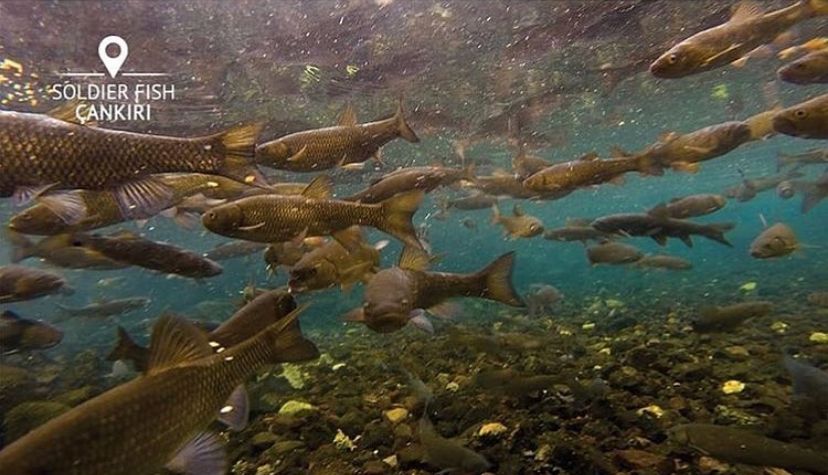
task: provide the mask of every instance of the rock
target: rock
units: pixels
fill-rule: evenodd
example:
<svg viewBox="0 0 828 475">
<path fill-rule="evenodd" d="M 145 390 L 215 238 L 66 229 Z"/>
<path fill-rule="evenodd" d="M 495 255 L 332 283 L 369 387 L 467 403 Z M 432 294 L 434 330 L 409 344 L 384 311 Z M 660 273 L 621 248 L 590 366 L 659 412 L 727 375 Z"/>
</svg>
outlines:
<svg viewBox="0 0 828 475">
<path fill-rule="evenodd" d="M 250 440 L 251 445 L 260 449 L 264 449 L 271 446 L 277 441 L 278 437 L 274 434 L 270 432 L 259 432 L 254 435 Z"/>
<path fill-rule="evenodd" d="M 370 450 L 373 450 L 383 446 L 391 448 L 390 447 L 393 441 L 393 434 L 388 425 L 381 421 L 373 421 L 365 426 L 360 443 L 360 446 Z"/>
<path fill-rule="evenodd" d="M 638 469 L 650 468 L 661 464 L 665 459 L 665 457 L 642 450 L 632 449 L 628 449 L 626 450 L 619 450 L 615 451 L 615 457 L 618 462 L 629 468 Z"/>
<path fill-rule="evenodd" d="M 821 344 L 828 344 L 828 333 L 820 332 L 813 332 L 809 337 L 809 341 L 814 343 Z"/>
<path fill-rule="evenodd" d="M 0 413 L 4 413 L 12 408 L 17 404 L 25 401 L 30 398 L 30 391 L 34 388 L 34 383 L 28 371 L 17 367 L 0 364 Z"/>
<path fill-rule="evenodd" d="M 278 413 L 284 415 L 298 415 L 301 413 L 315 412 L 319 409 L 307 402 L 295 400 L 290 400 L 282 405 Z"/>
<path fill-rule="evenodd" d="M 6 437 L 4 442 L 8 443 L 19 438 L 35 428 L 64 413 L 70 409 L 68 405 L 50 401 L 32 401 L 22 403 L 16 406 L 7 413 L 4 420 L 4 425 Z"/>
<path fill-rule="evenodd" d="M 368 475 L 381 475 L 386 473 L 387 465 L 380 461 L 375 460 L 371 460 L 362 465 L 363 474 Z"/>
<path fill-rule="evenodd" d="M 53 401 L 73 407 L 89 399 L 93 396 L 94 390 L 93 386 L 84 386 L 84 387 L 69 391 L 60 395 L 53 399 Z"/>
<path fill-rule="evenodd" d="M 496 438 L 508 430 L 506 426 L 498 422 L 490 422 L 482 425 L 477 433 L 478 437 L 489 437 Z"/>
<path fill-rule="evenodd" d="M 406 442 L 413 440 L 414 436 L 413 431 L 408 424 L 399 424 L 394 427 L 393 433 L 396 440 Z"/>
<path fill-rule="evenodd" d="M 265 454 L 270 454 L 278 456 L 290 453 L 295 451 L 300 450 L 305 448 L 305 443 L 301 441 L 295 440 L 286 440 L 274 443 L 271 448 L 266 451 Z"/>
<path fill-rule="evenodd" d="M 384 412 L 383 415 L 387 421 L 394 425 L 395 425 L 404 420 L 408 417 L 409 413 L 407 409 L 403 408 L 394 408 Z"/>
<path fill-rule="evenodd" d="M 724 348 L 724 352 L 730 359 L 738 361 L 743 361 L 747 360 L 750 356 L 749 351 L 745 347 L 741 346 L 729 346 Z"/>
<path fill-rule="evenodd" d="M 698 462 L 698 466 L 700 473 L 707 475 L 713 474 L 728 473 L 730 472 L 730 466 L 713 458 L 705 456 L 701 456 Z"/>
<path fill-rule="evenodd" d="M 745 384 L 740 381 L 736 380 L 729 380 L 724 382 L 721 389 L 724 394 L 737 394 L 742 392 L 745 388 Z"/>
<path fill-rule="evenodd" d="M 393 468 L 397 466 L 398 464 L 398 460 L 396 455 L 391 455 L 391 456 L 384 458 L 382 461 L 389 466 Z"/>
</svg>

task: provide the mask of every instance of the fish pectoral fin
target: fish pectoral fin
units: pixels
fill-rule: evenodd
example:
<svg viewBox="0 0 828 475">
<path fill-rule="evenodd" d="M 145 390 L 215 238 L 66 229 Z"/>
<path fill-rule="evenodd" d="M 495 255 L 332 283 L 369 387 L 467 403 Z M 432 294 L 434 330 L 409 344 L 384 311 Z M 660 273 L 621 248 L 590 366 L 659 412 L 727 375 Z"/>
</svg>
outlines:
<svg viewBox="0 0 828 475">
<path fill-rule="evenodd" d="M 696 173 L 700 170 L 700 166 L 698 163 L 682 162 L 672 162 L 670 165 L 673 170 L 681 172 L 690 173 Z"/>
<path fill-rule="evenodd" d="M 237 229 L 241 231 L 251 231 L 259 229 L 265 226 L 266 223 L 263 221 L 264 222 L 260 222 L 253 225 L 245 226 L 238 227 Z"/>
<path fill-rule="evenodd" d="M 53 187 L 57 185 L 57 182 L 45 185 L 37 186 L 24 186 L 18 187 L 14 190 L 12 200 L 14 206 L 22 206 L 28 204 L 35 199 Z"/>
<path fill-rule="evenodd" d="M 681 235 L 683 236 L 679 236 L 680 240 L 688 247 L 691 248 L 693 247 L 693 243 L 692 238 L 688 235 Z"/>
<path fill-rule="evenodd" d="M 38 199 L 38 203 L 43 205 L 53 213 L 67 225 L 75 225 L 87 217 L 89 211 L 83 199 L 80 191 L 63 192 L 44 196 Z"/>
<path fill-rule="evenodd" d="M 173 190 L 161 181 L 151 177 L 149 177 L 122 184 L 115 189 L 114 195 L 123 217 L 129 219 L 147 219 L 157 214 L 171 205 L 173 200 Z"/>
<path fill-rule="evenodd" d="M 287 158 L 288 163 L 289 162 L 300 162 L 304 159 L 307 154 L 308 145 L 304 145 L 298 152 L 291 156 Z"/>
<path fill-rule="evenodd" d="M 410 323 L 415 327 L 425 332 L 430 334 L 434 334 L 434 329 L 432 324 L 425 314 L 425 311 L 422 309 L 416 309 L 411 312 L 410 317 Z"/>
<path fill-rule="evenodd" d="M 402 269 L 421 271 L 427 270 L 432 260 L 430 256 L 427 253 L 420 249 L 409 246 L 405 246 L 400 255 L 398 266 Z"/>
<path fill-rule="evenodd" d="M 218 418 L 221 422 L 228 426 L 231 430 L 237 432 L 242 430 L 247 426 L 249 419 L 249 397 L 244 385 L 239 385 L 231 394 L 225 405 L 221 409 Z"/>
<path fill-rule="evenodd" d="M 224 444 L 219 436 L 211 432 L 203 432 L 187 443 L 165 467 L 174 472 L 189 475 L 224 475 L 227 470 L 227 462 Z"/>
<path fill-rule="evenodd" d="M 327 200 L 332 198 L 333 181 L 328 175 L 319 175 L 310 182 L 301 193 L 303 197 L 322 200 Z"/>
<path fill-rule="evenodd" d="M 704 60 L 701 66 L 705 66 L 713 62 L 719 58 L 741 47 L 743 45 L 740 43 L 734 43 L 724 50 L 709 57 Z"/>
<path fill-rule="evenodd" d="M 447 301 L 428 308 L 428 312 L 436 317 L 447 320 L 453 319 L 462 313 L 462 305 L 457 302 L 453 302 Z"/>
<path fill-rule="evenodd" d="M 365 322 L 365 316 L 363 308 L 359 307 L 350 311 L 343 315 L 343 320 L 350 322 L 358 322 L 362 323 Z"/>
<path fill-rule="evenodd" d="M 213 351 L 205 334 L 191 323 L 182 318 L 168 314 L 161 317 L 154 326 L 150 342 L 150 352 L 147 370 L 148 375 L 158 373 L 185 362 L 191 362 L 212 355 Z"/>
</svg>

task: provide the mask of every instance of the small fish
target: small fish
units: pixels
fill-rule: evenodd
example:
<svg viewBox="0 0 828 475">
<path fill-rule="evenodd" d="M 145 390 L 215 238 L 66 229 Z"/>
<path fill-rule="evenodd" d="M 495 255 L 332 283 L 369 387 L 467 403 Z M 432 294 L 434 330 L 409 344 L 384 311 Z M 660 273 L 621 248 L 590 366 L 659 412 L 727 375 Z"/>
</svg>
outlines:
<svg viewBox="0 0 828 475">
<path fill-rule="evenodd" d="M 563 295 L 559 290 L 552 286 L 547 284 L 531 284 L 528 292 L 523 296 L 528 308 L 528 315 L 531 317 L 539 317 L 551 311 L 557 303 L 563 299 Z"/>
<path fill-rule="evenodd" d="M 438 433 L 430 420 L 426 408 L 419 422 L 419 437 L 424 453 L 422 462 L 442 470 L 455 471 L 466 473 L 483 473 L 492 466 L 483 456 L 454 440 L 445 438 Z"/>
<path fill-rule="evenodd" d="M 561 376 L 545 375 L 530 375 L 522 374 L 512 369 L 509 368 L 505 369 L 481 371 L 474 375 L 472 382 L 473 387 L 493 393 L 511 397 L 525 397 L 533 393 L 550 389 L 557 384 L 562 384 L 565 380 Z"/>
<path fill-rule="evenodd" d="M 739 463 L 764 467 L 777 467 L 790 470 L 802 470 L 819 474 L 828 474 L 828 454 L 808 449 L 792 444 L 764 437 L 754 432 L 734 427 L 710 424 L 692 423 L 671 427 L 668 432 L 674 441 L 694 448 L 707 455 L 728 463 Z"/>
<path fill-rule="evenodd" d="M 667 215 L 672 218 L 681 219 L 702 216 L 713 213 L 724 207 L 726 203 L 726 198 L 720 195 L 714 194 L 698 194 L 679 198 L 674 198 L 664 205 Z"/>
<path fill-rule="evenodd" d="M 692 322 L 693 329 L 698 332 L 703 333 L 727 331 L 735 328 L 748 319 L 760 317 L 767 315 L 773 310 L 773 303 L 766 301 L 749 301 L 722 307 L 718 306 L 702 308 L 699 317 Z"/>
<path fill-rule="evenodd" d="M 241 430 L 247 422 L 247 397 L 242 385 L 261 366 L 290 360 L 315 358 L 319 352 L 307 353 L 308 341 L 304 339 L 297 319 L 299 309 L 242 342 L 217 354 L 203 333 L 184 320 L 169 316 L 160 318 L 153 328 L 150 346 L 149 366 L 145 373 L 79 405 L 19 438 L 0 451 L 0 464 L 5 472 L 17 474 L 42 473 L 92 473 L 121 474 L 156 473 L 166 466 L 171 471 L 210 474 L 225 473 L 228 469 L 221 439 L 207 430 L 208 425 L 218 417 L 233 430 Z M 90 438 L 83 434 L 99 434 Z"/>
<path fill-rule="evenodd" d="M 783 81 L 790 83 L 802 85 L 811 84 L 821 84 L 828 83 L 828 48 L 824 50 L 813 52 L 782 67 L 777 72 L 777 76 Z"/>
<path fill-rule="evenodd" d="M 431 167 L 419 167 L 403 168 L 386 175 L 375 181 L 367 188 L 344 199 L 346 201 L 353 201 L 374 204 L 384 201 L 399 193 L 415 190 L 422 190 L 427 193 L 432 191 L 442 186 L 448 186 L 462 180 L 474 182 L 475 178 L 473 166 L 463 169 L 456 169 L 444 167 L 433 166 Z"/>
<path fill-rule="evenodd" d="M 297 172 L 309 172 L 329 169 L 339 165 L 345 165 L 362 162 L 377 154 L 382 146 L 399 137 L 413 143 L 419 142 L 419 138 L 406 122 L 400 100 L 396 113 L 390 118 L 358 125 L 356 116 L 352 108 L 348 107 L 343 113 L 337 126 L 298 132 L 259 145 L 256 149 L 256 159 L 259 164 L 274 168 Z"/>
<path fill-rule="evenodd" d="M 780 170 L 785 167 L 792 166 L 796 169 L 806 165 L 815 164 L 828 165 L 828 148 L 815 148 L 802 153 L 792 154 L 777 152 L 777 170 Z"/>
<path fill-rule="evenodd" d="M 496 203 L 492 208 L 493 213 L 491 223 L 502 226 L 504 230 L 504 235 L 508 236 L 512 240 L 520 238 L 531 238 L 543 233 L 544 229 L 541 220 L 533 216 L 525 214 L 519 205 L 515 204 L 513 208 L 513 216 L 502 216 Z"/>
<path fill-rule="evenodd" d="M 650 237 L 660 245 L 664 247 L 669 237 L 678 238 L 689 247 L 693 246 L 691 235 L 699 235 L 727 246 L 732 247 L 731 243 L 726 239 L 724 233 L 734 228 L 734 223 L 719 223 L 701 224 L 690 221 L 670 218 L 665 204 L 652 209 L 648 214 L 637 214 L 631 213 L 610 215 L 599 218 L 592 222 L 592 226 L 600 231 L 625 236 L 639 236 Z"/>
<path fill-rule="evenodd" d="M 794 25 L 809 18 L 828 14 L 828 3 L 824 0 L 801 0 L 788 7 L 766 13 L 762 11 L 761 5 L 750 1 L 744 1 L 739 4 L 729 21 L 721 25 L 699 32 L 677 44 L 654 61 L 649 68 L 654 77 L 670 79 L 679 78 L 719 68 L 735 62 L 757 48 L 769 43 Z"/>
<path fill-rule="evenodd" d="M 796 193 L 796 189 L 794 186 L 793 182 L 789 180 L 786 180 L 779 183 L 776 188 L 776 194 L 782 199 L 786 200 L 794 197 Z"/>
<path fill-rule="evenodd" d="M 694 173 L 698 171 L 700 162 L 708 160 L 724 155 L 745 143 L 753 140 L 753 133 L 749 122 L 732 121 L 713 125 L 685 134 L 678 134 L 674 132 L 662 134 L 657 142 L 647 148 L 642 154 L 664 167 L 668 167 L 678 171 Z"/>
<path fill-rule="evenodd" d="M 803 195 L 801 210 L 803 214 L 808 212 L 825 199 L 828 195 L 828 173 L 824 173 L 821 177 L 813 181 L 791 181 L 792 188 Z"/>
<path fill-rule="evenodd" d="M 639 260 L 643 257 L 643 253 L 638 249 L 630 245 L 611 241 L 605 242 L 590 246 L 586 248 L 587 257 L 591 265 L 607 264 L 612 265 L 622 265 L 632 263 Z"/>
<path fill-rule="evenodd" d="M 751 244 L 750 249 L 750 255 L 755 258 L 760 259 L 766 259 L 782 257 L 786 256 L 801 248 L 796 236 L 792 229 L 784 223 L 777 223 L 765 229 Z"/>
<path fill-rule="evenodd" d="M 562 197 L 579 188 L 613 182 L 620 184 L 624 174 L 631 172 L 639 172 L 645 175 L 659 175 L 663 174 L 662 170 L 654 161 L 650 154 L 644 154 L 601 160 L 596 154 L 592 153 L 573 161 L 555 164 L 539 171 L 524 180 L 522 185 L 540 195 L 553 195 L 557 197 Z"/>
<path fill-rule="evenodd" d="M 520 308 L 525 305 L 512 286 L 511 279 L 514 257 L 513 251 L 503 255 L 478 272 L 468 274 L 429 272 L 425 270 L 430 260 L 426 254 L 414 248 L 404 248 L 398 266 L 381 270 L 367 283 L 363 297 L 363 306 L 347 314 L 346 320 L 364 323 L 370 329 L 380 333 L 390 333 L 405 327 L 409 322 L 426 332 L 433 333 L 433 326 L 425 315 L 426 311 L 438 316 L 449 318 L 458 310 L 445 300 L 457 297 L 474 297 L 492 300 Z"/>
<path fill-rule="evenodd" d="M 589 241 L 604 241 L 613 237 L 612 235 L 596 229 L 590 225 L 592 220 L 588 220 L 584 222 L 567 222 L 565 226 L 560 228 L 546 230 L 543 237 L 548 240 L 566 242 L 579 241 L 585 245 Z"/>
<path fill-rule="evenodd" d="M 813 52 L 822 50 L 828 47 L 828 37 L 817 37 L 809 40 L 802 44 L 793 46 L 780 51 L 777 55 L 779 59 L 784 61 Z"/>
<path fill-rule="evenodd" d="M 90 304 L 84 307 L 76 308 L 59 305 L 57 306 L 63 314 L 68 317 L 73 317 L 96 318 L 102 319 L 125 314 L 144 309 L 152 303 L 151 299 L 144 297 L 132 297 L 130 298 L 118 299 Z"/>
<path fill-rule="evenodd" d="M 411 221 L 425 195 L 420 190 L 399 194 L 378 204 L 365 204 L 329 199 L 332 194 L 330 178 L 321 176 L 312 181 L 301 196 L 264 195 L 248 197 L 211 209 L 202 218 L 204 226 L 214 233 L 229 237 L 259 242 L 282 242 L 308 236 L 323 236 L 332 235 L 336 238 L 338 233 L 354 225 L 365 225 L 374 227 L 395 237 L 410 246 L 421 247 Z"/>
<path fill-rule="evenodd" d="M 106 236 L 102 235 L 77 233 L 72 235 L 73 245 L 93 250 L 113 260 L 167 274 L 173 274 L 196 279 L 216 276 L 223 272 L 222 266 L 195 253 L 170 244 L 152 241 L 128 232 L 121 233 Z"/>
<path fill-rule="evenodd" d="M 539 197 L 543 197 L 541 192 L 530 189 L 525 186 L 525 181 L 519 179 L 512 174 L 504 173 L 497 173 L 489 176 L 478 176 L 472 186 L 481 192 L 483 196 L 496 196 L 494 197 L 506 196 L 518 199 L 526 199 Z M 482 198 L 477 198 L 475 201 L 479 202 Z M 478 208 L 462 208 L 465 209 L 480 209 Z M 558 195 L 552 194 L 553 198 Z M 488 208 L 491 208 L 491 203 Z"/>
<path fill-rule="evenodd" d="M 633 264 L 635 267 L 661 269 L 672 270 L 688 270 L 692 269 L 693 265 L 690 261 L 674 256 L 666 255 L 646 255 Z"/>
<path fill-rule="evenodd" d="M 58 345 L 63 340 L 63 331 L 41 320 L 34 320 L 22 318 L 13 311 L 7 310 L 0 314 L 0 354 L 6 355 L 23 351 L 44 350 Z"/>
<path fill-rule="evenodd" d="M 24 236 L 10 231 L 7 235 L 12 245 L 12 252 L 11 261 L 15 263 L 34 257 L 42 259 L 49 264 L 59 267 L 73 269 L 91 269 L 104 270 L 121 269 L 129 266 L 109 258 L 94 250 L 75 246 L 71 234 L 63 234 L 46 237 L 35 244 Z"/>
<path fill-rule="evenodd" d="M 6 266 L 0 266 L 0 304 L 34 299 L 56 293 L 71 293 L 71 289 L 66 286 L 66 282 L 61 276 L 34 268 L 12 265 Z"/>
<path fill-rule="evenodd" d="M 246 241 L 234 241 L 221 244 L 203 254 L 206 258 L 214 261 L 218 261 L 234 259 L 258 253 L 264 251 L 267 247 L 265 244 Z"/>
<path fill-rule="evenodd" d="M 289 286 L 292 292 L 300 292 L 323 289 L 339 285 L 346 291 L 358 282 L 366 282 L 379 270 L 380 260 L 380 251 L 387 245 L 389 241 L 381 241 L 373 246 L 366 244 L 358 227 L 354 226 L 345 230 L 340 236 L 346 235 L 345 240 L 348 244 L 348 249 L 335 239 L 305 254 L 292 266 L 290 273 Z"/>
<path fill-rule="evenodd" d="M 800 403 L 817 411 L 818 415 L 828 415 L 828 372 L 822 370 L 804 361 L 795 359 L 790 355 L 786 354 L 783 359 L 783 364 L 787 370 L 793 382 L 793 388 L 794 398 Z"/>
<path fill-rule="evenodd" d="M 491 207 L 497 203 L 498 199 L 497 197 L 483 193 L 476 193 L 459 198 L 452 199 L 447 202 L 447 207 L 463 210 L 468 210 L 491 209 Z"/>
<path fill-rule="evenodd" d="M 759 193 L 775 188 L 784 181 L 803 176 L 796 170 L 795 169 L 772 175 L 755 178 L 746 178 L 743 173 L 743 179 L 742 183 L 726 190 L 724 194 L 730 198 L 734 198 L 740 202 L 746 202 L 751 200 L 756 197 Z"/>
<path fill-rule="evenodd" d="M 776 132 L 805 139 L 828 139 L 828 94 L 825 94 L 776 112 L 773 117 L 773 127 Z"/>
</svg>

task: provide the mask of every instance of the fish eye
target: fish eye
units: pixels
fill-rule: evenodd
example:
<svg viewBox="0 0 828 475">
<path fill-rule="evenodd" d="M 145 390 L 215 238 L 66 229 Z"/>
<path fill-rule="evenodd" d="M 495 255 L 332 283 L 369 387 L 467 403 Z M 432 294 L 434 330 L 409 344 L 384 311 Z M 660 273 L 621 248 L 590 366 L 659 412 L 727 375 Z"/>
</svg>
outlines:
<svg viewBox="0 0 828 475">
<path fill-rule="evenodd" d="M 798 118 L 803 118 L 807 116 L 807 114 L 805 110 L 799 109 L 794 112 L 794 116 Z"/>
<path fill-rule="evenodd" d="M 674 53 L 672 54 L 670 54 L 667 58 L 668 63 L 673 64 L 675 64 L 678 60 L 678 56 Z"/>
</svg>

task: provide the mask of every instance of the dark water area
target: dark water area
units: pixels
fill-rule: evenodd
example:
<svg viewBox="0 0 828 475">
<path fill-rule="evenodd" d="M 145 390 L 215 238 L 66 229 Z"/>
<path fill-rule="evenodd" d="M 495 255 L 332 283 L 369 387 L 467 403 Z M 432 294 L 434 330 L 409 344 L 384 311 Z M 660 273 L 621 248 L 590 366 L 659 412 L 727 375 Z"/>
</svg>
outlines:
<svg viewBox="0 0 828 475">
<path fill-rule="evenodd" d="M 290 294 L 302 306 L 301 329 L 322 356 L 261 367 L 245 374 L 251 412 L 248 426 L 237 433 L 214 421 L 185 427 L 183 441 L 145 450 L 172 455 L 199 432 L 221 433 L 228 444 L 223 463 L 197 473 L 409 473 L 622 473 L 824 473 L 828 443 L 828 199 L 802 212 L 807 193 L 828 197 L 826 141 L 781 134 L 765 121 L 763 130 L 728 153 L 700 162 L 698 173 L 684 173 L 659 158 L 660 177 L 628 172 L 619 180 L 582 184 L 558 200 L 501 196 L 496 205 L 507 216 L 515 204 L 550 230 L 619 213 L 644 213 L 677 197 L 722 194 L 747 182 L 789 172 L 794 197 L 781 198 L 774 183 L 748 200 L 730 196 L 720 211 L 688 219 L 702 224 L 733 223 L 725 235 L 731 246 L 693 235 L 691 247 L 672 236 L 663 247 L 649 236 L 611 236 L 648 256 L 666 254 L 691 262 L 691 270 L 664 270 L 635 265 L 591 265 L 584 243 L 508 237 L 489 209 L 444 209 L 444 202 L 471 194 L 481 185 L 466 180 L 428 192 L 414 215 L 413 226 L 434 257 L 429 271 L 473 273 L 507 252 L 515 252 L 511 286 L 531 305 L 522 308 L 479 298 L 462 298 L 449 320 L 429 314 L 433 335 L 420 330 L 415 311 L 395 332 L 380 333 L 343 317 L 364 303 L 371 275 L 358 284 Z M 150 102 L 151 120 L 102 121 L 89 127 L 177 137 L 200 137 L 243 124 L 260 124 L 256 145 L 304 131 L 334 126 L 349 104 L 362 123 L 391 117 L 399 102 L 420 143 L 393 140 L 381 147 L 381 159 L 346 163 L 303 174 L 257 161 L 268 183 L 307 182 L 320 175 L 331 176 L 334 200 L 344 199 L 394 170 L 428 166 L 471 167 L 476 177 L 514 175 L 513 160 L 521 150 L 554 164 L 571 163 L 593 151 L 605 161 L 622 149 L 639 158 L 654 144 L 716 124 L 752 118 L 826 94 L 825 84 L 798 85 L 781 80 L 776 70 L 814 50 L 828 31 L 828 5 L 812 0 L 816 12 L 758 43 L 746 62 L 674 79 L 658 77 L 647 68 L 677 42 L 728 21 L 734 4 L 718 0 L 519 1 L 345 0 L 38 2 L 4 0 L 0 2 L 0 111 L 44 114 L 68 101 L 54 99 L 57 86 L 174 84 L 176 97 Z M 16 264 L 59 274 L 71 291 L 0 305 L 0 310 L 48 323 L 63 331 L 59 345 L 25 349 L 9 336 L 19 323 L 2 320 L 9 343 L 0 362 L 0 448 L 60 414 L 82 411 L 112 388 L 152 378 L 107 360 L 119 326 L 145 347 L 160 316 L 174 314 L 199 322 L 220 325 L 250 300 L 251 289 L 289 289 L 290 268 L 270 272 L 260 252 L 220 262 L 221 275 L 194 279 L 130 266 L 109 270 L 61 268 L 36 256 L 17 262 L 20 245 L 11 226 L 0 240 L 0 266 Z M 88 231 L 105 235 L 124 230 L 202 254 L 235 240 L 205 228 L 197 211 L 195 225 L 184 228 L 158 211 L 149 217 Z M 768 301 L 773 306 L 722 331 L 705 334 L 694 324 L 714 307 Z M 0 191 L 11 179 L 13 192 L 34 184 L 12 178 L 13 156 L 27 146 L 6 115 L 0 119 Z M 774 223 L 784 223 L 796 234 L 795 248 L 767 260 L 750 255 L 754 240 Z M 60 310 L 136 297 L 150 299 L 146 306 L 103 318 L 72 317 Z M 117 77 L 105 76 L 98 43 L 111 34 L 126 40 L 130 51 Z M 388 240 L 373 271 L 398 266 L 402 241 L 370 226 L 362 226 L 367 245 Z M 0 202 L 0 222 L 9 223 L 24 209 L 6 192 Z M 822 162 L 782 167 L 780 158 L 821 150 Z M 46 182 L 39 200 L 84 187 Z M 781 362 L 786 354 L 810 366 L 809 380 Z M 487 460 L 478 465 L 442 437 L 451 438 Z M 789 2 L 767 0 L 754 17 L 791 6 Z M 92 104 L 129 106 L 138 102 L 130 95 Z M 728 449 L 728 437 L 744 441 L 744 451 Z M 128 449 L 107 447 L 111 456 L 133 457 Z M 71 473 L 113 473 L 88 465 Z M 547 289 L 545 306 L 536 311 L 539 289 Z M 417 394 L 418 379 L 432 391 L 428 398 Z M 160 465 L 123 473 L 162 473 Z M 9 473 L 70 473 L 44 468 Z M 161 408 L 149 405 L 141 409 L 150 420 Z M 132 426 L 134 440 L 153 438 Z M 89 161 L 83 174 L 107 166 Z M 433 423 L 438 439 L 429 438 L 426 419 Z M 311 406 L 292 413 L 297 401 Z"/>
</svg>

